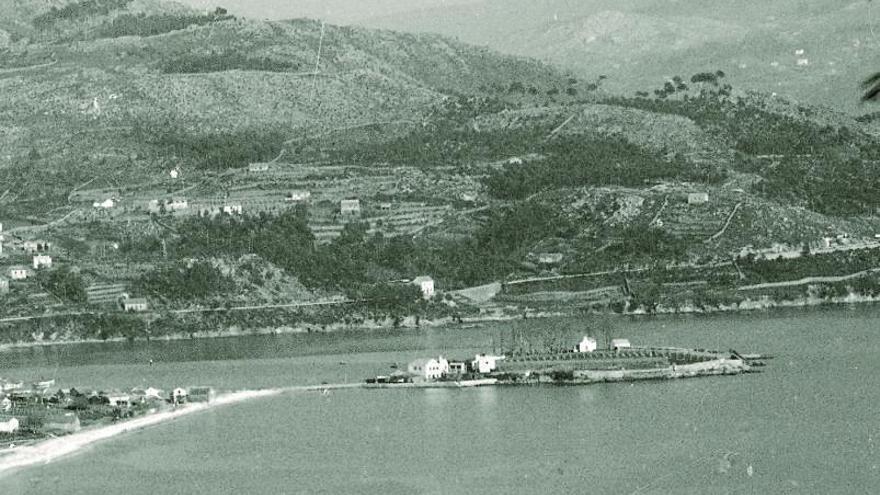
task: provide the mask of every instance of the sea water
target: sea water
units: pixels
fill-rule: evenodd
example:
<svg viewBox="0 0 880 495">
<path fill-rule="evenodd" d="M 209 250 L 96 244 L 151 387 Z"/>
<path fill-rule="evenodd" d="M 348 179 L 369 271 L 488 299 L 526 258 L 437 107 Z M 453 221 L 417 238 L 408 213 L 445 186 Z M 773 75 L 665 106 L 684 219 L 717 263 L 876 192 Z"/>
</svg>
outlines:
<svg viewBox="0 0 880 495">
<path fill-rule="evenodd" d="M 214 409 L 101 443 L 75 456 L 18 472 L 1 479 L 4 494 L 127 492 L 131 494 L 180 493 L 449 493 L 469 491 L 484 493 L 619 493 L 623 494 L 786 493 L 875 493 L 880 483 L 880 421 L 876 412 L 880 397 L 880 306 L 701 316 L 613 319 L 613 336 L 629 338 L 635 345 L 682 346 L 774 354 L 763 373 L 669 381 L 572 386 L 533 386 L 466 389 L 360 390 L 288 394 Z M 353 381 L 404 366 L 409 359 L 438 353 L 463 358 L 479 350 L 491 350 L 511 328 L 533 335 L 568 333 L 575 339 L 589 322 L 568 318 L 485 324 L 478 328 L 451 328 L 254 337 L 170 342 L 89 344 L 11 350 L 0 353 L 0 375 L 25 378 L 55 377 L 59 385 L 99 388 L 207 384 L 223 389 L 265 388 L 308 383 Z"/>
</svg>

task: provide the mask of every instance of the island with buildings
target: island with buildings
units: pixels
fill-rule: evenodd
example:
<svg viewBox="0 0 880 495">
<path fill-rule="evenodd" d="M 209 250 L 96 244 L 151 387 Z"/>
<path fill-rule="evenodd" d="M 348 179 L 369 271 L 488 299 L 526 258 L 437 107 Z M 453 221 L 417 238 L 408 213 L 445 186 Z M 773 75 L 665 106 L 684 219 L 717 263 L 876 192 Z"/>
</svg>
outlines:
<svg viewBox="0 0 880 495">
<path fill-rule="evenodd" d="M 365 386 L 369 388 L 404 387 L 458 387 L 513 384 L 587 384 L 591 383 L 669 379 L 718 375 L 734 375 L 753 372 L 753 367 L 763 366 L 767 357 L 753 354 L 741 354 L 733 350 L 726 352 L 702 349 L 690 349 L 670 347 L 633 347 L 628 339 L 616 338 L 610 340 L 601 350 L 596 339 L 586 336 L 575 346 L 555 352 L 516 352 L 497 355 L 483 353 L 475 355 L 473 359 L 457 360 L 440 356 L 417 359 L 409 363 L 406 370 L 368 378 Z"/>
</svg>

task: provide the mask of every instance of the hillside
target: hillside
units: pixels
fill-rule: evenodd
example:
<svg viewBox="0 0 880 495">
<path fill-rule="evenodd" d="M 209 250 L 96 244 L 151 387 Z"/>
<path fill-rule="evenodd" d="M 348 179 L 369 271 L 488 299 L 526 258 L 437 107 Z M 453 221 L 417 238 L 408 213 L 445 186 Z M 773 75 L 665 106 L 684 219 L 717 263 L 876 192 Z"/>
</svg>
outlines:
<svg viewBox="0 0 880 495">
<path fill-rule="evenodd" d="M 527 303 L 534 292 L 553 302 L 555 291 L 604 309 L 653 311 L 659 293 L 674 296 L 671 304 L 689 304 L 696 300 L 738 302 L 787 281 L 785 273 L 842 280 L 874 268 L 880 185 L 880 146 L 872 120 L 739 87 L 725 71 L 696 68 L 622 94 L 612 91 L 611 77 L 578 78 L 537 61 L 504 55 L 441 37 L 335 26 L 309 20 L 259 21 L 237 18 L 220 10 L 198 12 L 157 2 L 84 0 L 53 7 L 33 0 L 9 29 L 34 29 L 42 38 L 19 38 L 0 54 L 0 221 L 5 227 L 4 265 L 32 264 L 33 245 L 48 238 L 55 265 L 14 284 L 0 316 L 63 316 L 70 310 L 114 314 L 123 295 L 147 296 L 164 333 L 175 334 L 187 325 L 272 328 L 293 321 L 313 325 L 399 322 L 402 315 L 457 318 L 480 310 L 453 293 L 429 302 L 403 281 L 429 273 L 443 291 L 493 283 L 503 290 L 497 302 Z M 649 38 L 671 29 L 668 18 L 644 32 Z M 589 29 L 616 29 L 614 14 Z M 644 40 L 617 39 L 635 54 Z M 145 318 L 128 316 L 132 327 L 145 331 Z"/>
<path fill-rule="evenodd" d="M 73 186 L 101 174 L 142 180 L 171 164 L 199 168 L 223 168 L 276 157 L 284 148 L 285 140 L 352 126 L 397 124 L 390 129 L 419 125 L 450 94 L 479 92 L 478 87 L 508 87 L 512 82 L 541 89 L 564 88 L 571 84 L 563 74 L 535 62 L 502 56 L 436 36 L 421 36 L 328 26 L 313 21 L 259 22 L 212 14 L 197 14 L 198 22 L 178 7 L 138 17 L 134 30 L 142 30 L 155 19 L 155 33 L 130 35 L 118 12 L 88 16 L 80 41 L 31 43 L 0 53 L 0 90 L 4 95 L 0 108 L 5 121 L 0 137 L 5 156 L 0 157 L 0 169 L 12 184 L 29 184 L 44 206 L 49 196 L 64 197 Z M 35 187 L 48 170 L 56 191 Z M 143 11 L 146 4 L 136 1 L 126 4 L 126 12 Z M 228 147 L 240 148 L 228 155 Z"/>
<path fill-rule="evenodd" d="M 738 88 L 777 93 L 810 105 L 818 103 L 858 114 L 866 110 L 858 104 L 858 81 L 873 71 L 879 42 L 871 28 L 880 15 L 877 5 L 867 1 L 824 2 L 778 1 L 757 7 L 690 0 L 671 2 L 660 0 L 595 0 L 579 1 L 477 0 L 466 4 L 348 19 L 362 25 L 416 32 L 437 32 L 513 54 L 535 57 L 576 72 L 589 80 L 601 74 L 608 75 L 607 87 L 630 94 L 656 81 L 701 70 L 723 69 Z M 298 9 L 293 4 L 277 15 L 293 15 Z M 331 20 L 333 12 L 324 13 Z"/>
</svg>

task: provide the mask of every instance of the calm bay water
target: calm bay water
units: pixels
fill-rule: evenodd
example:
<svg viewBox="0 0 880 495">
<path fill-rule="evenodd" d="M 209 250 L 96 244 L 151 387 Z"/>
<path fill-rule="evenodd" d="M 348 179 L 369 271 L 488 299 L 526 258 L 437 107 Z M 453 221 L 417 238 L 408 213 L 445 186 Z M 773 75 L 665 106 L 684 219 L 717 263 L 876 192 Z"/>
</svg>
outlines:
<svg viewBox="0 0 880 495">
<path fill-rule="evenodd" d="M 520 387 L 465 390 L 362 390 L 317 394 L 292 394 L 224 407 L 102 443 L 79 455 L 3 478 L 3 493 L 21 494 L 126 492 L 135 494 L 182 493 L 444 493 L 468 490 L 484 493 L 741 493 L 875 493 L 880 485 L 880 418 L 877 414 L 880 386 L 880 306 L 701 317 L 664 317 L 614 321 L 615 336 L 628 337 L 637 345 L 677 345 L 769 353 L 778 357 L 761 374 L 661 382 L 564 387 Z M 256 388 L 361 379 L 418 356 L 436 352 L 463 357 L 479 349 L 487 350 L 502 331 L 515 327 L 547 333 L 564 327 L 575 340 L 584 324 L 574 318 L 490 324 L 481 327 L 223 339 L 211 340 L 66 346 L 0 352 L 0 374 L 28 379 L 56 376 L 59 386 L 125 387 L 149 385 L 210 384 L 222 389 Z"/>
</svg>

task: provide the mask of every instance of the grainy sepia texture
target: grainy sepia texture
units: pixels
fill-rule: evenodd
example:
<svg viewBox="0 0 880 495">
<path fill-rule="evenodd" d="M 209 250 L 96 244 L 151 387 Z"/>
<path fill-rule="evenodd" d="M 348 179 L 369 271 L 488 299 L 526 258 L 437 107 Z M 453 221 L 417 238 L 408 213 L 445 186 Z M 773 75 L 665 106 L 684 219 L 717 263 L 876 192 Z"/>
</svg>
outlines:
<svg viewBox="0 0 880 495">
<path fill-rule="evenodd" d="M 872 493 L 880 481 L 875 445 L 880 343 L 875 335 L 880 295 L 880 97 L 880 7 L 870 1 L 550 0 L 159 0 L 0 0 L 0 493 L 466 493 Z"/>
</svg>

